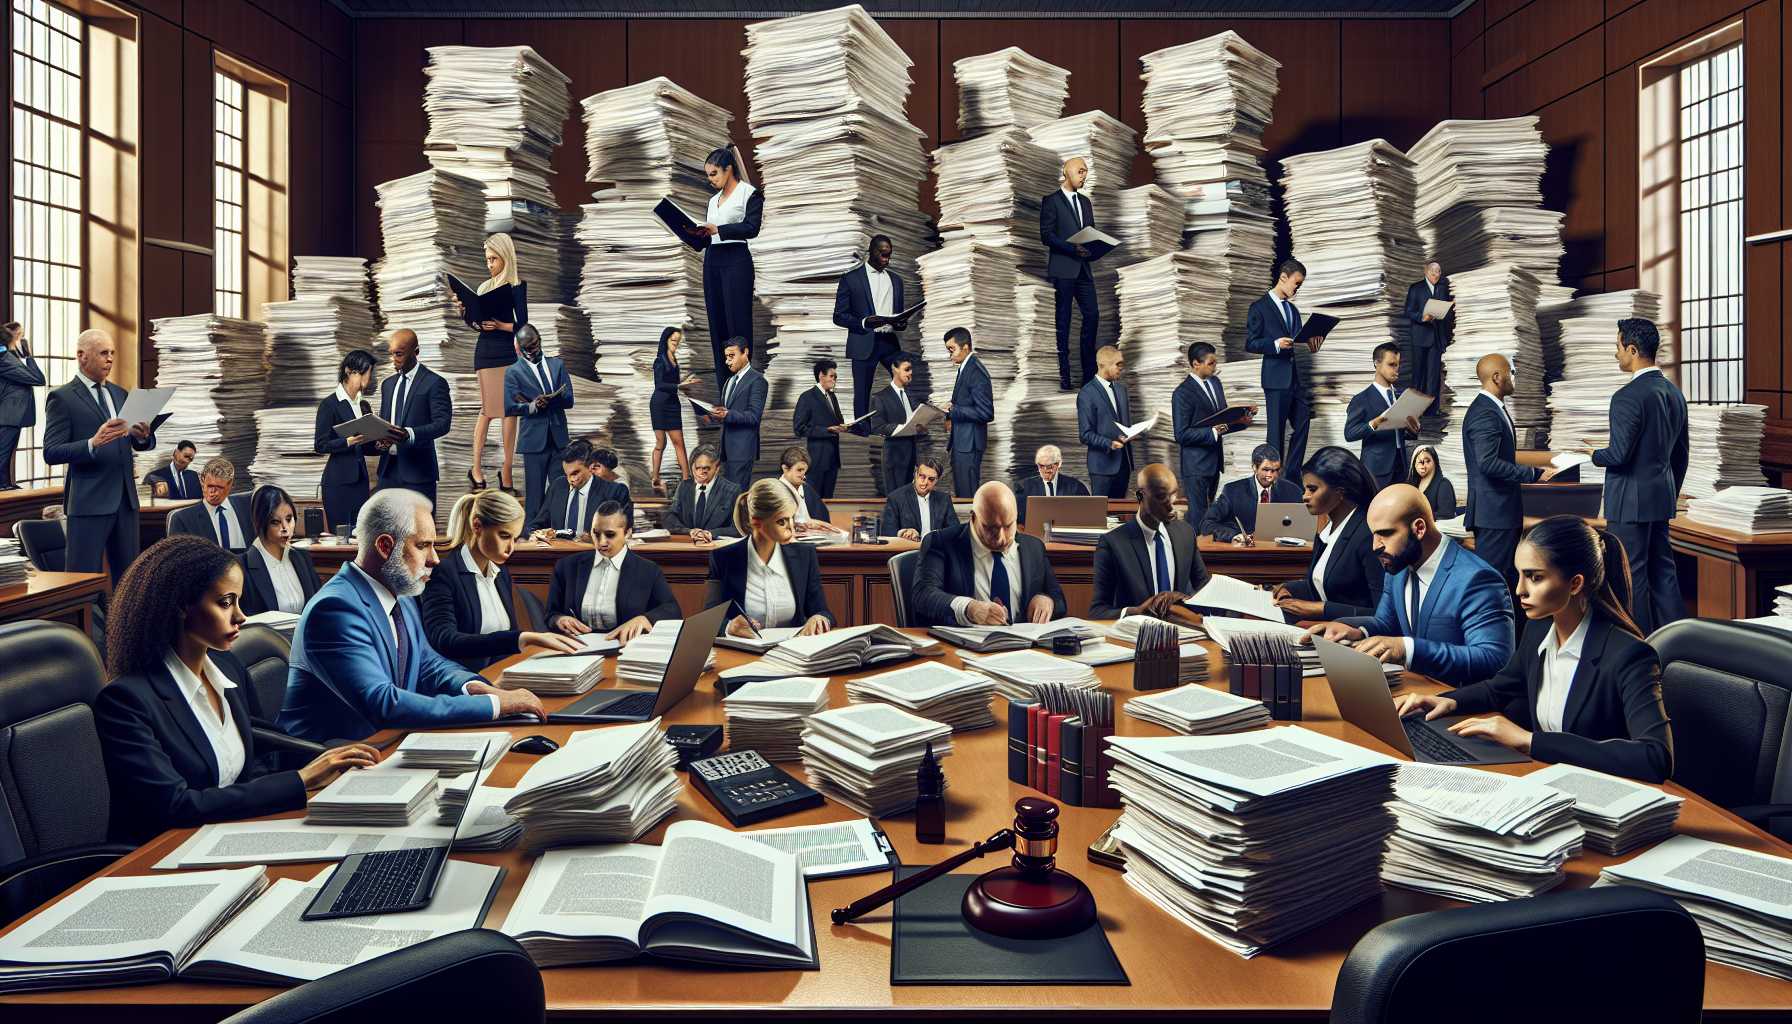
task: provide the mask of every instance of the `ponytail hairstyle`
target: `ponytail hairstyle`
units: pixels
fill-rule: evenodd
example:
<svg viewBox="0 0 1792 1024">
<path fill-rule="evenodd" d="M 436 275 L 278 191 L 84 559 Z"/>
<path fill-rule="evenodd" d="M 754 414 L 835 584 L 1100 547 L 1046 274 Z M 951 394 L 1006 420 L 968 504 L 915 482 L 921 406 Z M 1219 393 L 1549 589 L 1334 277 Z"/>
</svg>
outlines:
<svg viewBox="0 0 1792 1024">
<path fill-rule="evenodd" d="M 516 499 L 500 489 L 490 488 L 476 492 L 470 492 L 460 497 L 451 509 L 448 520 L 447 545 L 450 549 L 463 547 L 472 540 L 474 519 L 486 526 L 522 522 L 525 515 L 524 509 Z"/>
<path fill-rule="evenodd" d="M 750 539 L 752 519 L 770 520 L 786 513 L 795 514 L 795 500 L 789 489 L 778 480 L 765 478 L 754 482 L 749 489 L 743 492 L 737 497 L 733 515 L 733 522 L 742 537 Z"/>
<path fill-rule="evenodd" d="M 509 234 L 500 232 L 489 235 L 484 244 L 484 249 L 499 256 L 504 265 L 501 275 L 489 280 L 490 287 L 481 289 L 480 294 L 503 285 L 517 286 L 520 282 L 516 262 L 516 252 L 513 240 Z"/>
<path fill-rule="evenodd" d="M 1621 540 L 1607 530 L 1594 527 L 1578 516 L 1558 515 L 1547 518 L 1530 530 L 1523 541 L 1537 550 L 1551 568 L 1564 577 L 1582 576 L 1590 602 L 1619 628 L 1641 640 L 1644 634 L 1629 613 L 1632 589 L 1626 553 Z"/>
</svg>

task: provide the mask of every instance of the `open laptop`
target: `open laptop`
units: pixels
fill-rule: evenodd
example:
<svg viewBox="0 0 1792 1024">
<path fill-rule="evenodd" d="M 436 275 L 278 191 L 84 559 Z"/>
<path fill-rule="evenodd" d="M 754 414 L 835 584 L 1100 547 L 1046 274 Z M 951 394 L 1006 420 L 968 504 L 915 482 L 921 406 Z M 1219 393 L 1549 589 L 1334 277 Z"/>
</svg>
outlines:
<svg viewBox="0 0 1792 1024">
<path fill-rule="evenodd" d="M 1043 539 L 1047 522 L 1060 528 L 1106 529 L 1108 521 L 1108 499 L 1104 496 L 1032 496 L 1027 499 L 1027 515 L 1023 531 Z"/>
<path fill-rule="evenodd" d="M 1449 732 L 1448 726 L 1469 716 L 1449 716 L 1426 722 L 1420 713 L 1403 718 L 1397 714 L 1383 667 L 1376 658 L 1319 637 L 1312 638 L 1342 719 L 1370 734 L 1412 760 L 1432 764 L 1496 764 L 1529 762 L 1529 758 L 1489 739 L 1459 737 Z"/>
<path fill-rule="evenodd" d="M 1302 502 L 1272 502 L 1257 505 L 1256 530 L 1252 533 L 1258 543 L 1272 543 L 1279 538 L 1285 537 L 1311 544 L 1318 532 L 1317 521 Z"/>
<path fill-rule="evenodd" d="M 594 691 L 547 717 L 550 723 L 640 722 L 664 715 L 694 690 L 707 662 L 721 625 L 732 606 L 732 602 L 722 602 L 682 622 L 657 689 L 613 689 Z"/>
</svg>

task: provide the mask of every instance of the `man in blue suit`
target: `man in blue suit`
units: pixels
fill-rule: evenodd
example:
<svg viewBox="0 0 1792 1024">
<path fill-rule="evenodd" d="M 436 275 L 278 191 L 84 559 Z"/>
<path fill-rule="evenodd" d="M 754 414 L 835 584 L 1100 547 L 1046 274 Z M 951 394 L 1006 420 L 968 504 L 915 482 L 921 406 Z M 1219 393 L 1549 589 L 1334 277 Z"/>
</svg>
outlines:
<svg viewBox="0 0 1792 1024">
<path fill-rule="evenodd" d="M 523 454 L 526 492 L 525 508 L 526 518 L 534 518 L 551 479 L 560 473 L 555 454 L 565 448 L 569 439 L 566 411 L 574 406 L 574 396 L 561 358 L 543 355 L 539 330 L 532 323 L 517 326 L 514 337 L 522 356 L 506 370 L 504 385 L 506 412 L 518 420 L 516 450 Z"/>
<path fill-rule="evenodd" d="M 943 408 L 948 420 L 948 442 L 954 478 L 954 493 L 961 496 L 974 493 L 980 485 L 982 461 L 987 442 L 987 427 L 994 417 L 992 380 L 986 369 L 973 353 L 973 341 L 970 331 L 963 327 L 955 327 L 946 332 L 945 342 L 950 359 L 957 368 L 950 400 Z"/>
<path fill-rule="evenodd" d="M 544 716 L 541 702 L 527 690 L 500 690 L 431 648 L 415 602 L 437 560 L 431 503 L 407 488 L 377 491 L 363 506 L 356 522 L 357 556 L 317 591 L 302 613 L 292 641 L 287 690 L 276 724 L 282 731 L 306 739 L 362 738 L 385 728 L 432 728 L 484 722 L 512 715 Z"/>
<path fill-rule="evenodd" d="M 406 488 L 422 495 L 433 504 L 439 475 L 435 442 L 451 430 L 453 413 L 452 398 L 447 383 L 441 376 L 418 362 L 418 339 L 412 330 L 401 328 L 392 332 L 389 343 L 392 372 L 380 385 L 380 415 L 403 433 L 374 442 L 380 453 L 378 471 L 379 488 Z"/>
<path fill-rule="evenodd" d="M 877 365 L 893 371 L 893 363 L 900 350 L 900 335 L 909 322 L 896 316 L 905 308 L 903 281 L 887 268 L 893 256 L 893 243 L 886 235 L 872 236 L 864 263 L 845 274 L 837 285 L 833 323 L 847 331 L 846 355 L 852 361 L 854 409 L 854 420 L 866 414 Z"/>
<path fill-rule="evenodd" d="M 1386 341 L 1373 349 L 1374 381 L 1348 402 L 1344 436 L 1346 440 L 1360 442 L 1361 459 L 1380 487 L 1405 481 L 1409 439 L 1416 437 L 1418 429 L 1416 418 L 1408 417 L 1405 424 L 1386 429 L 1386 414 L 1399 396 L 1398 382 L 1401 364 L 1401 354 L 1398 345 Z"/>
<path fill-rule="evenodd" d="M 1645 633 L 1684 617 L 1685 602 L 1680 593 L 1668 525 L 1677 512 L 1677 499 L 1689 466 L 1688 404 L 1678 388 L 1661 373 L 1655 362 L 1660 340 L 1655 324 L 1644 318 L 1627 318 L 1619 321 L 1615 357 L 1620 368 L 1633 376 L 1610 400 L 1610 435 L 1607 448 L 1586 450 L 1595 465 L 1605 468 L 1604 511 L 1610 530 L 1624 545 L 1633 581 L 1632 616 Z"/>
<path fill-rule="evenodd" d="M 63 503 L 67 534 L 66 569 L 71 572 L 98 572 L 103 560 L 115 585 L 139 551 L 138 497 L 133 470 L 133 452 L 154 450 L 157 442 L 150 423 L 127 424 L 119 415 L 128 399 L 127 390 L 108 380 L 115 358 L 115 343 L 106 331 L 96 328 L 83 331 L 76 340 L 77 373 L 46 396 L 42 456 L 47 465 L 67 465 Z"/>
<path fill-rule="evenodd" d="M 1092 202 L 1079 191 L 1088 176 L 1086 160 L 1075 156 L 1062 163 L 1062 186 L 1040 200 L 1040 237 L 1048 251 L 1047 276 L 1054 288 L 1056 340 L 1061 391 L 1073 390 L 1070 373 L 1068 339 L 1073 298 L 1081 315 L 1079 358 L 1082 383 L 1087 384 L 1095 374 L 1095 343 L 1099 322 L 1099 308 L 1090 264 L 1095 257 L 1087 247 L 1068 240 L 1084 228 L 1096 226 Z"/>
<path fill-rule="evenodd" d="M 729 339 L 723 350 L 725 364 L 729 375 L 723 387 L 722 404 L 711 408 L 705 422 L 722 425 L 723 476 L 735 482 L 744 492 L 751 484 L 753 467 L 760 450 L 760 422 L 766 405 L 768 385 L 765 377 L 750 365 L 751 341 L 743 336 Z"/>
<path fill-rule="evenodd" d="M 1311 417 L 1310 403 L 1295 358 L 1293 337 L 1298 334 L 1302 323 L 1301 313 L 1292 301 L 1304 281 L 1305 267 L 1297 260 L 1287 259 L 1277 266 L 1275 287 L 1251 305 L 1247 319 L 1246 350 L 1262 355 L 1261 382 L 1265 393 L 1268 434 L 1267 443 L 1285 454 L 1284 466 L 1297 474 L 1303 464 Z M 1317 337 L 1307 343 L 1310 351 L 1317 351 L 1325 338 Z"/>
<path fill-rule="evenodd" d="M 1373 548 L 1388 575 L 1375 616 L 1316 624 L 1307 631 L 1331 640 L 1361 641 L 1356 648 L 1381 660 L 1456 686 L 1493 677 L 1507 662 L 1514 646 L 1511 598 L 1500 575 L 1473 553 L 1443 536 L 1438 530 L 1428 500 L 1412 485 L 1399 484 L 1383 489 L 1371 503 L 1365 520 L 1373 534 Z"/>
<path fill-rule="evenodd" d="M 1515 554 L 1523 530 L 1522 483 L 1549 481 L 1557 471 L 1517 464 L 1515 426 L 1503 403 L 1514 390 L 1512 365 L 1503 354 L 1491 353 L 1478 360 L 1476 370 L 1481 386 L 1464 416 L 1462 444 L 1469 485 L 1465 525 L 1474 533 L 1477 554 L 1505 578 L 1509 592 L 1516 593 L 1517 577 Z"/>
<path fill-rule="evenodd" d="M 1129 440 L 1122 436 L 1121 426 L 1133 424 L 1133 413 L 1127 388 L 1119 379 L 1124 367 L 1124 357 L 1116 346 L 1102 346 L 1096 354 L 1096 376 L 1083 385 L 1076 402 L 1079 435 L 1086 447 L 1090 489 L 1093 494 L 1113 498 L 1125 498 L 1134 469 Z"/>
<path fill-rule="evenodd" d="M 1231 428 L 1222 423 L 1207 427 L 1195 427 L 1196 423 L 1227 408 L 1225 389 L 1219 375 L 1220 366 L 1215 347 L 1207 342 L 1195 342 L 1187 348 L 1189 374 L 1175 389 L 1172 399 L 1173 433 L 1178 446 L 1178 467 L 1182 491 L 1188 504 L 1187 521 L 1198 529 L 1204 521 L 1207 507 L 1215 499 L 1224 465 L 1223 437 Z M 1249 426 L 1248 416 L 1238 427 Z"/>
</svg>

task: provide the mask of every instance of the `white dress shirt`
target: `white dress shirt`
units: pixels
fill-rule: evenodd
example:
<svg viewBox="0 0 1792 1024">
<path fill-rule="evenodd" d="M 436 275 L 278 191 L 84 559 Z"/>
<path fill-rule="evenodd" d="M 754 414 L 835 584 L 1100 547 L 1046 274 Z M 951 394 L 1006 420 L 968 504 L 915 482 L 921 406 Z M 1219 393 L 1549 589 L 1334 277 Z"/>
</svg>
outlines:
<svg viewBox="0 0 1792 1024">
<path fill-rule="evenodd" d="M 399 375 L 394 383 L 392 395 L 395 402 L 403 392 L 404 408 L 395 407 L 390 410 L 389 420 L 395 424 L 404 417 L 405 411 L 414 398 L 413 392 L 416 384 L 417 371 L 423 365 L 419 362 L 413 365 L 411 370 Z M 411 427 L 402 427 L 411 443 L 415 441 L 415 430 Z"/>
<path fill-rule="evenodd" d="M 117 411 L 113 404 L 108 388 L 100 387 L 100 395 L 95 395 L 94 388 L 99 387 L 100 383 L 93 380 L 77 370 L 75 374 L 89 395 L 94 395 L 108 419 L 117 418 Z M 87 442 L 87 448 L 89 455 L 93 453 L 94 448 L 91 438 Z"/>
<path fill-rule="evenodd" d="M 238 550 L 243 547 L 241 541 L 245 536 L 243 528 L 236 515 L 233 504 L 227 495 L 224 501 L 217 506 L 203 501 L 201 506 L 207 518 L 208 525 L 213 531 L 216 539 L 220 546 L 230 550 Z M 223 510 L 226 529 L 224 534 L 219 534 L 218 517 L 219 510 Z"/>
<path fill-rule="evenodd" d="M 932 498 L 931 490 L 927 495 L 915 493 L 919 514 L 918 532 L 921 537 L 925 537 L 932 531 L 930 506 Z"/>
<path fill-rule="evenodd" d="M 1289 337 L 1293 335 L 1292 316 L 1292 308 L 1288 300 L 1283 298 L 1272 289 L 1266 293 L 1277 306 L 1283 318 L 1283 328 L 1289 331 Z"/>
<path fill-rule="evenodd" d="M 306 599 L 301 582 L 292 563 L 290 546 L 286 547 L 278 558 L 272 555 L 261 539 L 257 538 L 252 544 L 260 553 L 275 592 L 277 611 L 295 614 L 302 612 Z"/>
<path fill-rule="evenodd" d="M 594 552 L 594 562 L 581 603 L 581 616 L 584 622 L 598 632 L 608 632 L 620 625 L 617 607 L 617 597 L 621 570 L 628 553 L 624 547 L 611 559 Z"/>
<path fill-rule="evenodd" d="M 811 518 L 807 512 L 805 496 L 805 486 L 793 485 L 787 480 L 780 477 L 780 481 L 792 495 L 795 501 L 795 509 L 794 522 L 799 523 L 809 522 Z"/>
<path fill-rule="evenodd" d="M 749 553 L 743 606 L 748 616 L 758 622 L 765 628 L 776 628 L 803 625 L 797 621 L 797 604 L 782 553 L 782 545 L 774 545 L 769 562 L 761 559 L 751 535 L 743 539 Z"/>
<path fill-rule="evenodd" d="M 1066 188 L 1061 188 L 1061 192 L 1067 200 L 1072 210 L 1079 229 L 1084 226 L 1081 205 L 1079 201 L 1078 194 Z"/>
<path fill-rule="evenodd" d="M 708 222 L 719 226 L 740 223 L 745 219 L 748 201 L 755 192 L 755 187 L 743 180 L 736 184 L 733 192 L 725 200 L 721 192 L 716 192 L 710 197 L 707 208 Z M 709 239 L 710 246 L 729 245 L 747 245 L 746 240 L 724 239 L 719 234 Z"/>
<path fill-rule="evenodd" d="M 967 609 L 973 600 L 991 601 L 990 591 L 995 556 L 981 541 L 976 530 L 972 529 L 970 533 L 973 561 L 974 595 L 955 597 L 951 602 L 951 607 L 959 625 L 972 625 Z M 1024 621 L 1027 609 L 1020 607 L 1022 580 L 1018 543 L 1011 543 L 1001 557 L 1007 573 L 1010 591 L 1007 603 L 1010 622 Z"/>
<path fill-rule="evenodd" d="M 163 663 L 188 701 L 190 707 L 209 743 L 218 767 L 218 787 L 232 785 L 238 780 L 246 762 L 246 753 L 241 734 L 236 727 L 225 692 L 236 687 L 207 657 L 204 661 L 203 681 L 170 649 L 165 655 Z M 204 690 L 208 684 L 217 695 L 219 706 L 215 712 Z"/>
<path fill-rule="evenodd" d="M 502 567 L 495 562 L 490 563 L 484 571 L 480 570 L 470 548 L 463 544 L 460 551 L 460 559 L 467 570 L 475 576 L 475 588 L 480 604 L 480 620 L 478 632 L 483 635 L 512 629 L 512 625 L 509 613 L 497 585 L 497 579 Z"/>
<path fill-rule="evenodd" d="M 1660 373 L 1659 367 L 1655 365 L 1649 365 L 1634 371 L 1632 375 L 1632 380 L 1636 380 L 1646 373 L 1655 372 Z"/>
<path fill-rule="evenodd" d="M 893 285 L 887 269 L 882 271 L 875 270 L 867 263 L 865 267 L 874 313 L 880 316 L 892 316 L 896 311 L 893 306 Z M 894 325 L 887 324 L 875 329 L 879 332 L 894 333 Z M 862 319 L 861 327 L 865 326 Z"/>
<path fill-rule="evenodd" d="M 1335 549 L 1334 542 L 1355 514 L 1356 508 L 1341 519 L 1330 519 L 1326 528 L 1319 533 L 1319 540 L 1327 546 L 1313 566 L 1311 572 L 1311 582 L 1319 600 L 1323 602 L 1328 600 L 1324 584 L 1324 576 Z"/>
<path fill-rule="evenodd" d="M 1539 685 L 1535 721 L 1537 731 L 1564 732 L 1565 712 L 1575 673 L 1579 665 L 1591 615 L 1584 615 L 1576 628 L 1564 643 L 1557 644 L 1558 631 L 1552 625 L 1537 650 L 1542 658 L 1542 677 Z"/>
<path fill-rule="evenodd" d="M 1172 542 L 1162 524 L 1156 527 L 1147 526 L 1142 517 L 1135 517 L 1134 521 L 1138 526 L 1146 551 L 1149 568 L 1148 581 L 1154 593 L 1157 587 L 1156 564 L 1156 539 L 1161 535 L 1163 539 L 1166 566 L 1169 572 L 1171 586 L 1174 586 L 1175 578 L 1176 558 Z M 1127 615 L 1137 611 L 1136 607 L 1123 610 Z"/>
<path fill-rule="evenodd" d="M 576 535 L 585 532 L 590 526 L 595 510 L 590 503 L 591 480 L 596 476 L 594 472 L 578 489 L 569 491 L 567 502 L 563 510 L 566 515 L 565 528 L 571 530 Z"/>
<path fill-rule="evenodd" d="M 1444 537 L 1436 550 L 1414 570 L 1419 580 L 1419 603 L 1422 610 L 1431 585 L 1452 542 L 1449 537 Z M 1408 636 L 1403 638 L 1406 664 L 1410 664 L 1413 656 L 1414 637 Z M 1404 583 L 1397 598 L 1403 605 L 1410 609 L 1408 592 Z M 1411 626 L 1416 630 L 1418 622 L 1414 621 Z"/>
<path fill-rule="evenodd" d="M 1055 476 L 1048 480 L 1042 478 L 1042 485 L 1044 488 L 1044 496 L 1049 497 L 1057 497 L 1056 484 L 1057 477 Z"/>
<path fill-rule="evenodd" d="M 1095 379 L 1100 382 L 1101 386 L 1105 390 L 1111 406 L 1117 417 L 1119 412 L 1117 397 L 1114 388 L 1113 382 L 1098 376 Z"/>
<path fill-rule="evenodd" d="M 355 400 L 350 397 L 343 386 L 338 385 L 334 391 L 334 397 L 339 401 L 350 406 L 352 408 L 358 408 Z"/>
<path fill-rule="evenodd" d="M 389 633 L 396 650 L 397 640 L 397 625 L 393 618 L 393 611 L 397 607 L 398 599 L 381 581 L 369 574 L 356 563 L 348 562 L 347 567 L 360 574 L 369 586 L 380 606 Z M 485 694 L 490 700 L 493 719 L 498 718 L 501 706 L 497 694 Z M 466 695 L 466 687 L 478 679 L 469 679 L 462 687 L 462 693 Z M 400 681 L 393 679 L 393 685 L 400 685 Z M 419 640 L 426 643 L 426 639 L 419 635 Z M 415 649 L 411 655 L 415 658 Z"/>
</svg>

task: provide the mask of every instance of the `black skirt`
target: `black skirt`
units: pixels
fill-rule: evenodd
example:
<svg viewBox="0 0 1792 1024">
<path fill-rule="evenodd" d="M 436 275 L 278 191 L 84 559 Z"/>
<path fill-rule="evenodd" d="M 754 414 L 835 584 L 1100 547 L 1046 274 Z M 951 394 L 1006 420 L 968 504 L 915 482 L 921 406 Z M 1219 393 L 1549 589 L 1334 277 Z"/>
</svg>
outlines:
<svg viewBox="0 0 1792 1024">
<path fill-rule="evenodd" d="M 508 367 L 517 360 L 513 332 L 503 331 L 483 331 L 479 334 L 474 354 L 474 371 L 495 367 Z"/>
</svg>

